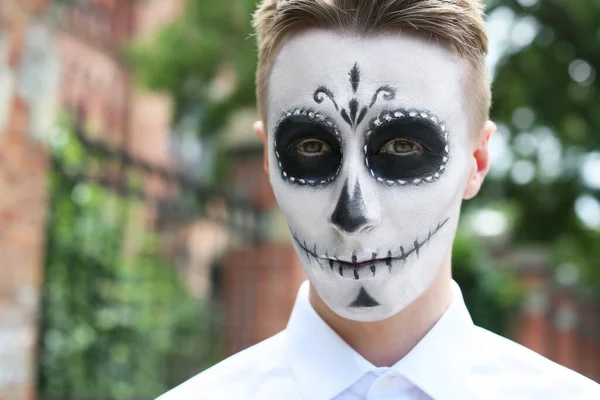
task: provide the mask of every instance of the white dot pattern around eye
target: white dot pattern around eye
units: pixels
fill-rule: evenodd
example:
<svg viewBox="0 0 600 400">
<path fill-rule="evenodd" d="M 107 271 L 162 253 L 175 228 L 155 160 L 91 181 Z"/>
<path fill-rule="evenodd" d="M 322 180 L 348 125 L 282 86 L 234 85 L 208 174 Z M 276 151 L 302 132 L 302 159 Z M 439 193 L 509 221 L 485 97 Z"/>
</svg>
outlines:
<svg viewBox="0 0 600 400">
<path fill-rule="evenodd" d="M 437 125 L 441 131 L 445 142 L 444 155 L 442 159 L 442 163 L 439 167 L 437 171 L 430 174 L 422 178 L 417 178 L 410 180 L 404 180 L 400 179 L 394 180 L 384 179 L 378 175 L 370 166 L 368 158 L 368 148 L 366 143 L 363 148 L 365 164 L 369 171 L 371 176 L 378 182 L 391 186 L 417 185 L 437 181 L 445 169 L 449 159 L 449 155 L 448 132 L 446 124 L 441 122 L 438 118 L 427 111 L 421 110 L 412 110 L 399 109 L 392 111 L 384 111 L 376 118 L 372 120 L 370 129 L 366 133 L 367 140 L 373 132 L 373 129 L 377 128 L 389 122 L 403 118 L 410 118 L 426 120 L 430 121 Z"/>
<path fill-rule="evenodd" d="M 320 113 L 309 108 L 298 108 L 285 112 L 280 120 L 283 120 L 292 116 L 297 116 L 302 115 L 307 117 L 312 120 L 321 121 L 326 125 L 332 128 L 336 138 L 340 144 L 342 143 L 341 134 L 339 129 L 333 121 L 333 120 L 322 113 Z M 327 179 L 306 179 L 294 177 L 283 169 L 279 153 L 275 150 L 275 155 L 277 159 L 282 179 L 289 182 L 303 186 L 305 185 L 310 186 L 325 186 L 331 183 L 339 174 L 343 160 L 343 153 L 342 158 L 335 174 Z M 274 142 L 274 147 L 277 148 L 277 141 Z"/>
</svg>

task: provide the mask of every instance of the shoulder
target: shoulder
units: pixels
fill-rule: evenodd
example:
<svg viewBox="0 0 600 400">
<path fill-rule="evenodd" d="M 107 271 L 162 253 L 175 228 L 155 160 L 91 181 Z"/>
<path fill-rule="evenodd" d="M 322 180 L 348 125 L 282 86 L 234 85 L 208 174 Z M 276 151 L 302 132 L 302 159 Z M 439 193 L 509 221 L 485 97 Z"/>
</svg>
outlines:
<svg viewBox="0 0 600 400">
<path fill-rule="evenodd" d="M 216 400 L 225 399 L 242 399 L 275 398 L 268 392 L 283 386 L 293 384 L 293 380 L 284 356 L 285 330 L 272 337 L 232 356 L 195 376 L 158 398 L 157 400 L 189 400 L 201 398 L 208 398 Z"/>
<path fill-rule="evenodd" d="M 513 398 L 542 399 L 547 400 L 570 399 L 575 400 L 600 399 L 600 385 L 593 381 L 571 370 L 551 361 L 535 352 L 510 340 L 479 327 L 476 327 L 475 336 L 473 343 L 473 376 L 476 390 L 480 391 L 481 395 L 488 394 L 482 398 L 504 399 Z"/>
</svg>

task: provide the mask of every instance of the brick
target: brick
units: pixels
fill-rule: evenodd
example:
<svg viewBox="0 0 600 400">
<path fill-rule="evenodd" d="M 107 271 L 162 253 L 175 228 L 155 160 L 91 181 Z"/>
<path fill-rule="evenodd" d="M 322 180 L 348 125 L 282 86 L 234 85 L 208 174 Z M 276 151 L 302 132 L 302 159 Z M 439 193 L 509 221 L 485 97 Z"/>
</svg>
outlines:
<svg viewBox="0 0 600 400">
<path fill-rule="evenodd" d="M 224 292 L 227 321 L 227 349 L 230 354 L 244 349 L 269 337 L 285 328 L 300 284 L 305 278 L 293 247 L 290 243 L 267 243 L 259 245 L 233 249 L 227 253 L 224 263 Z"/>
<path fill-rule="evenodd" d="M 164 0 L 134 3 L 115 0 L 94 0 L 99 4 L 103 4 L 111 20 L 104 31 L 84 12 L 75 11 L 68 13 L 66 20 L 71 24 L 68 30 L 59 31 L 57 41 L 62 63 L 65 67 L 61 90 L 62 104 L 88 111 L 90 119 L 97 127 L 97 138 L 115 145 L 128 143 L 142 157 L 151 162 L 166 165 L 170 164 L 167 138 L 170 122 L 170 104 L 164 95 L 138 93 L 133 90 L 130 74 L 116 57 L 116 49 L 133 36 L 128 20 L 134 10 L 141 19 L 137 29 L 144 33 L 157 29 L 182 10 L 183 0 Z M 32 343 L 36 337 L 37 301 L 42 276 L 41 267 L 43 263 L 48 195 L 46 181 L 48 169 L 48 154 L 42 145 L 28 141 L 28 106 L 15 96 L 6 126 L 0 138 L 0 274 L 0 335 L 6 332 L 8 320 L 31 333 Z M 23 49 L 23 42 L 32 14 L 46 8 L 51 0 L 0 0 L 0 25 L 7 30 L 9 62 L 12 67 L 18 65 Z M 19 364 L 28 372 L 17 384 L 0 380 L 0 398 L 35 399 L 35 348 L 33 344 L 16 349 L 24 361 Z M 97 44 L 77 38 L 93 25 L 105 37 Z M 160 194 L 168 192 L 163 183 L 149 178 L 149 192 Z M 155 212 L 149 212 L 147 218 L 154 222 Z M 111 46 L 96 46 L 103 41 Z M 15 320 L 14 315 L 19 315 L 20 321 Z"/>
<path fill-rule="evenodd" d="M 27 105 L 15 96 L 12 100 L 11 113 L 0 144 L 0 226 L 0 297 L 0 398 L 21 399 L 33 399 L 35 395 L 35 368 L 34 347 L 37 325 L 37 312 L 44 240 L 46 206 L 45 179 L 47 171 L 47 161 L 46 150 L 38 144 L 30 143 L 27 136 L 28 112 Z M 0 5 L 0 20 L 8 16 L 11 23 L 10 28 L 11 65 L 16 65 L 21 53 L 30 13 L 41 8 L 47 1 L 28 0 L 17 2 L 13 0 L 8 0 Z"/>
</svg>

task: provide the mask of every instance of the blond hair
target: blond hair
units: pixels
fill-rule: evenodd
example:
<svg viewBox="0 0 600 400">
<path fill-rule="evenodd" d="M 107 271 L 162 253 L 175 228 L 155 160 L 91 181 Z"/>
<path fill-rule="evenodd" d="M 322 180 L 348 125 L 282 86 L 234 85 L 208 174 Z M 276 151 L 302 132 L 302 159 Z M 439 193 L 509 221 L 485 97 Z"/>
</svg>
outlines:
<svg viewBox="0 0 600 400">
<path fill-rule="evenodd" d="M 278 50 L 288 36 L 304 29 L 318 28 L 349 31 L 361 34 L 395 31 L 409 29 L 429 34 L 450 44 L 470 64 L 469 89 L 466 106 L 473 111 L 470 119 L 478 132 L 488 118 L 491 100 L 490 85 L 485 60 L 488 48 L 488 41 L 484 26 L 484 14 L 481 0 L 263 0 L 255 13 L 253 23 L 256 33 L 259 51 L 256 84 L 257 105 L 262 121 L 266 120 L 266 95 L 268 80 L 273 62 Z"/>
</svg>

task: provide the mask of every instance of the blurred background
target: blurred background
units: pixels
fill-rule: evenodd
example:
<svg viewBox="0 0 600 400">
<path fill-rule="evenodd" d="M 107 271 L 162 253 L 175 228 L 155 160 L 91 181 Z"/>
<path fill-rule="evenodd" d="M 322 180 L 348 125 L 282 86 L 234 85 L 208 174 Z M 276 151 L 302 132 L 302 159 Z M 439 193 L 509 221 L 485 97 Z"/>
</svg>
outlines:
<svg viewBox="0 0 600 400">
<path fill-rule="evenodd" d="M 256 0 L 0 0 L 0 399 L 151 399 L 228 356 L 284 329 L 300 282 L 305 279 L 262 168 L 261 148 L 250 127 L 257 116 L 254 103 L 255 44 L 250 23 Z M 600 0 L 488 0 L 488 27 L 491 43 L 489 66 L 494 78 L 492 115 L 500 130 L 492 139 L 492 169 L 481 195 L 465 204 L 461 227 L 454 249 L 454 271 L 475 321 L 593 379 L 600 380 L 600 85 Z"/>
</svg>

